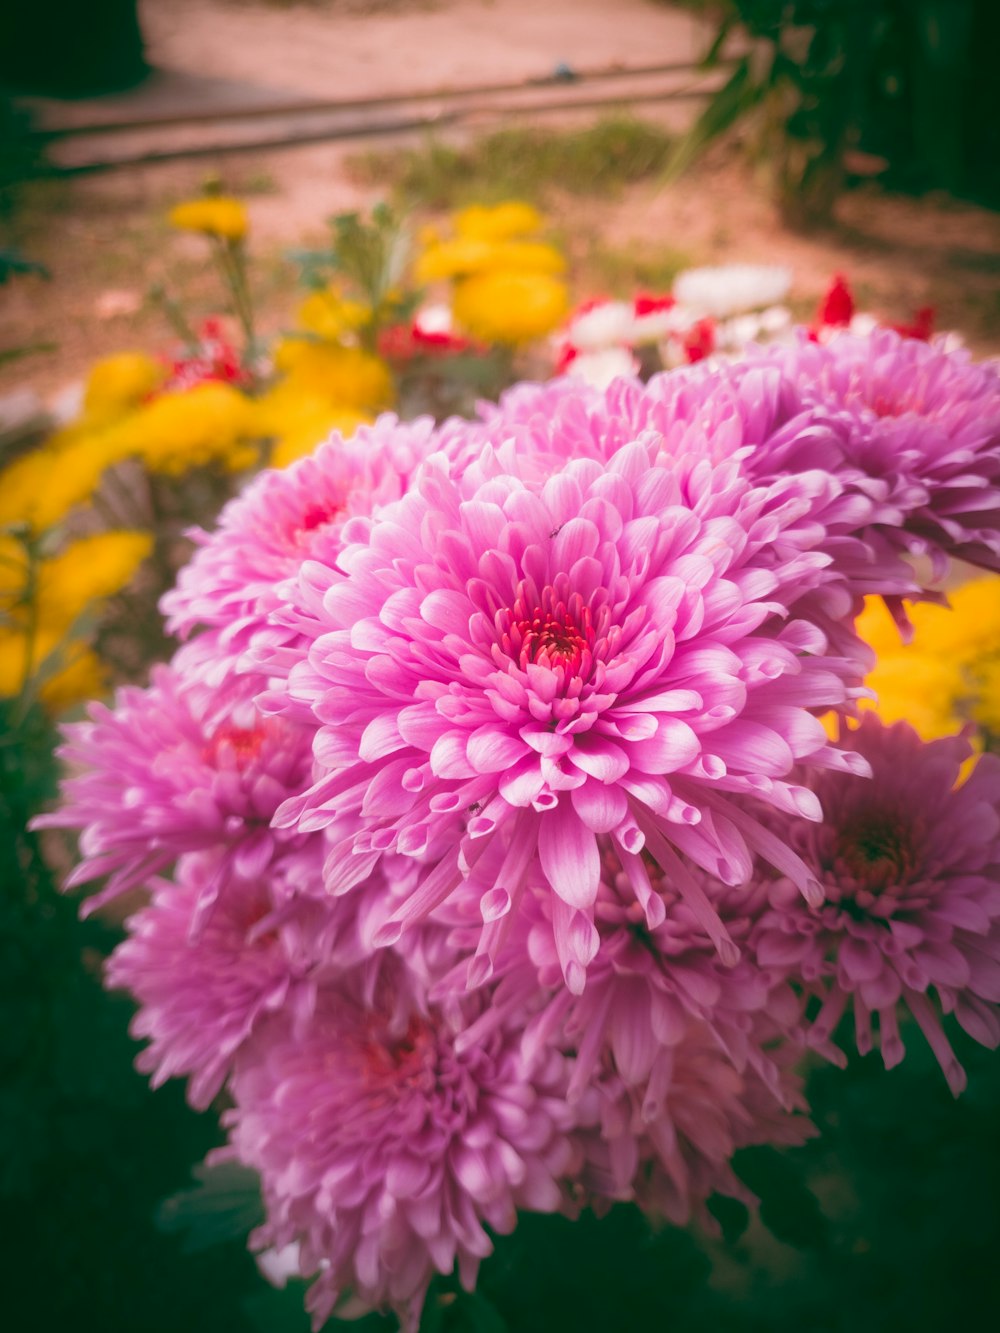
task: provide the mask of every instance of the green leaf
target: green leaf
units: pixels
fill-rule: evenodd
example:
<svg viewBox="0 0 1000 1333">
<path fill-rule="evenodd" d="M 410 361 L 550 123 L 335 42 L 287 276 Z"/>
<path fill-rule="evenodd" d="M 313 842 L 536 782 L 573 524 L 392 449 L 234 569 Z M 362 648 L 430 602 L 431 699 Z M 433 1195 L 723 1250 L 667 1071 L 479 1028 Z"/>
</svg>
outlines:
<svg viewBox="0 0 1000 1333">
<path fill-rule="evenodd" d="M 690 131 L 679 143 L 668 163 L 662 179 L 664 184 L 672 183 L 686 170 L 705 146 L 728 129 L 742 116 L 761 101 L 768 87 L 765 81 L 754 82 L 751 78 L 750 60 L 745 56 L 737 65 L 726 84 L 715 94 Z"/>
<path fill-rule="evenodd" d="M 211 1165 L 202 1164 L 194 1168 L 193 1174 L 200 1183 L 193 1189 L 178 1193 L 162 1203 L 156 1215 L 157 1227 L 169 1233 L 185 1233 L 184 1251 L 194 1253 L 233 1238 L 243 1238 L 264 1219 L 259 1178 L 255 1172 L 239 1163 L 224 1162 Z"/>
</svg>

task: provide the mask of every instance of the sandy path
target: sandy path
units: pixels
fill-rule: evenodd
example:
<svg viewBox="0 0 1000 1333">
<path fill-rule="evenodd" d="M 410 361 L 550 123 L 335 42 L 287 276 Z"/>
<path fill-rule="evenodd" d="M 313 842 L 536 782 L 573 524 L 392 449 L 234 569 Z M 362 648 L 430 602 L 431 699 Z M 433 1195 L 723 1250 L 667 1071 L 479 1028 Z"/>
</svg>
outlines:
<svg viewBox="0 0 1000 1333">
<path fill-rule="evenodd" d="M 350 180 L 343 161 L 360 146 L 351 142 L 165 163 L 47 185 L 25 213 L 28 226 L 20 244 L 52 270 L 52 282 L 24 278 L 0 290 L 0 347 L 45 343 L 49 349 L 0 366 L 0 395 L 27 384 L 46 396 L 83 373 L 94 357 L 127 347 L 165 347 L 171 339 L 160 314 L 140 302 L 154 281 L 183 292 L 199 315 L 216 309 L 217 296 L 200 239 L 171 232 L 164 219 L 169 205 L 197 191 L 209 173 L 248 199 L 255 282 L 265 329 L 286 327 L 296 299 L 291 272 L 279 257 L 289 246 L 322 240 L 327 215 L 369 205 L 385 191 Z M 690 16 L 641 0 L 447 0 L 429 9 L 406 4 L 372 13 L 338 13 L 334 22 L 318 3 L 289 9 L 216 0 L 146 0 L 146 24 L 152 58 L 195 75 L 212 75 L 319 96 L 361 96 L 400 88 L 405 70 L 407 89 L 548 74 L 558 59 L 591 69 L 618 60 L 634 65 L 690 55 L 698 48 Z M 695 170 L 665 190 L 653 182 L 627 189 L 620 198 L 552 199 L 550 211 L 567 236 L 592 237 L 622 253 L 650 257 L 670 247 L 695 263 L 740 260 L 791 264 L 802 310 L 810 308 L 836 269 L 852 274 L 864 305 L 899 320 L 923 303 L 938 305 L 942 326 L 963 328 L 980 354 L 1000 351 L 1000 217 L 941 197 L 922 200 L 888 197 L 871 187 L 840 200 L 837 227 L 809 237 L 787 231 L 768 198 L 765 184 L 737 154 L 717 149 Z M 588 277 L 574 266 L 574 289 L 581 298 L 591 294 Z"/>
<path fill-rule="evenodd" d="M 346 98 L 450 87 L 467 87 L 490 81 L 543 78 L 561 62 L 580 69 L 694 59 L 703 52 L 705 29 L 690 14 L 645 0 L 436 0 L 428 4 L 401 2 L 372 6 L 372 12 L 354 12 L 351 6 L 317 3 L 285 7 L 221 0 L 144 0 L 142 18 L 150 61 L 191 73 L 244 80 L 318 97 Z"/>
</svg>

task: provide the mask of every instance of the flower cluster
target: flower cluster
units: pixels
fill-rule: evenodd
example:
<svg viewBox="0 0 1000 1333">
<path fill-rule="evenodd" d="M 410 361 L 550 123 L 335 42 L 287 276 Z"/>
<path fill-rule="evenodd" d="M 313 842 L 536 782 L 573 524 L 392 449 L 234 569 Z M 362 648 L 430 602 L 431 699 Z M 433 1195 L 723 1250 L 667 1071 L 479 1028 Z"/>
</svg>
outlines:
<svg viewBox="0 0 1000 1333">
<path fill-rule="evenodd" d="M 1000 763 L 959 734 L 928 741 L 869 712 L 868 597 L 907 625 L 904 601 L 943 600 L 914 553 L 944 573 L 957 559 L 996 569 L 1000 555 L 1000 377 L 961 354 L 887 330 L 814 342 L 804 330 L 792 341 L 599 389 L 574 376 L 516 388 L 472 420 L 389 417 L 260 478 L 227 508 L 162 606 L 184 644 L 145 689 L 130 688 L 67 731 L 64 805 L 42 823 L 82 830 L 74 885 L 107 878 L 90 906 L 146 889 L 108 974 L 137 998 L 144 1071 L 185 1078 L 199 1107 L 226 1089 L 227 1156 L 258 1171 L 267 1213 L 251 1245 L 295 1260 L 317 1327 L 332 1313 L 389 1307 L 413 1330 L 433 1274 L 453 1271 L 471 1288 L 480 1262 L 523 1209 L 567 1214 L 625 1199 L 676 1223 L 701 1213 L 714 1190 L 752 1201 L 730 1166 L 735 1150 L 754 1143 L 799 1143 L 812 1132 L 796 1062 L 806 1049 L 842 1062 L 841 1016 L 853 1012 L 857 1047 L 897 1064 L 915 1022 L 957 1094 L 964 1078 L 947 1034 L 952 1021 L 988 1047 L 1000 1039 Z M 437 255 L 483 246 L 530 244 L 461 234 Z M 677 307 L 653 300 L 629 320 L 661 321 Z M 488 213 L 465 226 L 523 226 Z"/>
<path fill-rule="evenodd" d="M 517 346 L 547 335 L 557 327 L 567 311 L 568 295 L 562 277 L 566 260 L 554 246 L 536 237 L 544 225 L 542 217 L 528 204 L 512 201 L 489 208 L 473 205 L 453 217 L 453 235 L 443 238 L 430 233 L 414 270 L 419 283 L 451 282 L 451 307 L 459 329 L 483 342 Z"/>
<path fill-rule="evenodd" d="M 576 309 L 556 339 L 556 373 L 569 373 L 603 389 L 616 377 L 660 368 L 694 364 L 715 355 L 733 356 L 755 339 L 774 340 L 785 338 L 791 329 L 791 314 L 782 303 L 791 285 L 791 273 L 787 268 L 737 264 L 687 270 L 677 275 L 671 295 L 638 294 L 631 302 L 603 299 L 587 301 Z"/>
</svg>

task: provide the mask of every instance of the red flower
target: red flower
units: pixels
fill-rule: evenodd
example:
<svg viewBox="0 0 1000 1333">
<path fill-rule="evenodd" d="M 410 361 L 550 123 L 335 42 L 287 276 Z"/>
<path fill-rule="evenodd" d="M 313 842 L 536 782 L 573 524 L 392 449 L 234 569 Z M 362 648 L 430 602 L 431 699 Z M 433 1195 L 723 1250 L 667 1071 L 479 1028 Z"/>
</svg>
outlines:
<svg viewBox="0 0 1000 1333">
<path fill-rule="evenodd" d="M 209 381 L 217 381 L 244 387 L 252 384 L 253 376 L 242 364 L 239 353 L 233 344 L 227 339 L 220 320 L 212 318 L 205 320 L 201 326 L 199 347 L 193 353 L 168 361 L 168 376 L 160 392 L 185 390 Z"/>
<path fill-rule="evenodd" d="M 672 309 L 676 304 L 676 300 L 672 295 L 656 296 L 649 293 L 638 293 L 634 299 L 634 314 L 639 317 Z"/>
<path fill-rule="evenodd" d="M 890 325 L 892 329 L 902 337 L 916 339 L 928 343 L 933 332 L 936 315 L 935 307 L 925 306 L 916 310 L 911 324 Z"/>
<path fill-rule="evenodd" d="M 710 356 L 715 347 L 715 324 L 711 318 L 703 318 L 688 329 L 684 335 L 684 349 L 689 363 L 694 364 Z"/>
<path fill-rule="evenodd" d="M 846 278 L 841 274 L 835 274 L 830 286 L 817 311 L 817 322 L 820 326 L 833 327 L 848 327 L 855 313 L 855 302 Z"/>
</svg>

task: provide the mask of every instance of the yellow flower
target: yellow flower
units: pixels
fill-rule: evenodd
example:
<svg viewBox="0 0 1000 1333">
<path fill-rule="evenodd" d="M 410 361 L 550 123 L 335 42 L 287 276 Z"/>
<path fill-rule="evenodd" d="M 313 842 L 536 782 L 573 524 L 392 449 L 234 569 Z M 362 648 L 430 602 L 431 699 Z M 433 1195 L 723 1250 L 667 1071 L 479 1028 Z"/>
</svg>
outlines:
<svg viewBox="0 0 1000 1333">
<path fill-rule="evenodd" d="M 216 236 L 232 242 L 240 241 L 248 231 L 248 217 L 244 204 L 235 198 L 219 195 L 200 198 L 184 202 L 171 209 L 167 220 L 176 228 Z"/>
<path fill-rule="evenodd" d="M 453 312 L 457 323 L 469 334 L 486 342 L 518 345 L 543 337 L 562 324 L 568 309 L 568 293 L 563 283 L 546 273 L 511 270 L 501 270 L 481 273 L 466 279 L 456 285 L 453 303 Z"/>
<path fill-rule="evenodd" d="M 16 697 L 24 687 L 26 674 L 35 675 L 41 667 L 56 667 L 46 677 L 38 696 L 51 713 L 63 712 L 81 702 L 106 692 L 107 685 L 104 668 L 96 654 L 80 641 L 61 643 L 59 636 L 44 631 L 36 635 L 29 665 L 26 635 L 17 631 L 0 629 L 0 697 Z"/>
<path fill-rule="evenodd" d="M 82 642 L 75 641 L 62 646 L 64 665 L 46 679 L 39 693 L 41 701 L 50 713 L 56 714 L 64 712 L 81 703 L 108 693 L 107 671 L 97 654 Z"/>
<path fill-rule="evenodd" d="M 107 432 L 104 442 L 121 456 L 132 454 L 139 456 L 149 471 L 177 475 L 196 467 L 217 463 L 234 472 L 251 465 L 258 455 L 253 443 L 253 404 L 231 385 L 209 380 L 184 391 L 162 394 Z"/>
<path fill-rule="evenodd" d="M 492 207 L 475 205 L 458 212 L 453 219 L 455 229 L 460 236 L 489 241 L 504 241 L 533 234 L 541 230 L 544 224 L 541 214 L 531 205 L 522 201 L 510 200 Z"/>
<path fill-rule="evenodd" d="M 367 324 L 370 319 L 370 311 L 363 303 L 342 298 L 333 288 L 312 292 L 299 307 L 298 322 L 300 327 L 330 342 L 336 342 Z"/>
<path fill-rule="evenodd" d="M 869 599 L 857 623 L 858 633 L 876 651 L 877 663 L 865 682 L 877 692 L 876 710 L 887 722 L 908 719 L 925 740 L 951 734 L 970 720 L 1000 734 L 1000 577 L 990 574 L 949 591 L 950 607 L 921 602 L 908 610 L 914 629 L 913 642 L 904 645 L 881 599 Z"/>
<path fill-rule="evenodd" d="M 276 441 L 271 456 L 271 466 L 281 468 L 311 453 L 336 430 L 346 439 L 352 435 L 359 425 L 369 422 L 372 418 L 351 408 L 332 409 L 325 407 L 311 415 L 305 415 L 288 428 Z"/>
<path fill-rule="evenodd" d="M 463 278 L 475 274 L 507 269 L 523 272 L 560 273 L 565 270 L 565 260 L 558 250 L 545 243 L 533 241 L 494 241 L 462 236 L 444 242 L 424 252 L 417 260 L 414 273 L 419 283 L 428 283 L 445 279 Z"/>
<path fill-rule="evenodd" d="M 93 602 L 111 596 L 130 582 L 139 566 L 151 553 L 153 542 L 151 534 L 135 531 L 113 531 L 84 537 L 72 542 L 57 555 L 41 562 L 38 571 L 37 599 L 39 624 L 56 635 L 65 632 L 85 608 Z"/>
<path fill-rule="evenodd" d="M 106 463 L 88 438 L 69 448 L 62 449 L 41 447 L 17 459 L 0 474 L 0 525 L 24 523 L 36 534 L 47 531 L 61 521 L 71 510 L 90 496 Z"/>
<path fill-rule="evenodd" d="M 166 373 L 165 367 L 142 352 L 126 352 L 100 359 L 91 368 L 85 389 L 84 412 L 90 421 L 104 420 L 136 406 L 163 383 Z"/>
<path fill-rule="evenodd" d="M 292 406 L 297 395 L 319 398 L 335 407 L 348 407 L 363 411 L 377 411 L 392 404 L 393 398 L 393 382 L 388 368 L 382 360 L 360 348 L 311 343 L 301 339 L 289 338 L 282 341 L 275 350 L 274 358 L 277 369 L 285 373 L 285 379 L 261 398 L 258 407 L 270 424 L 272 434 L 283 429 L 281 414 Z"/>
<path fill-rule="evenodd" d="M 478 238 L 459 237 L 442 241 L 426 249 L 418 258 L 415 265 L 415 276 L 418 283 L 424 284 L 458 277 L 481 271 L 487 267 L 495 247 L 490 241 Z"/>
</svg>

